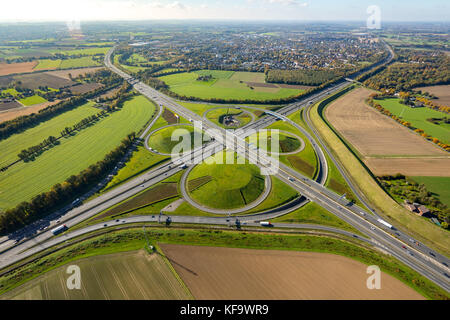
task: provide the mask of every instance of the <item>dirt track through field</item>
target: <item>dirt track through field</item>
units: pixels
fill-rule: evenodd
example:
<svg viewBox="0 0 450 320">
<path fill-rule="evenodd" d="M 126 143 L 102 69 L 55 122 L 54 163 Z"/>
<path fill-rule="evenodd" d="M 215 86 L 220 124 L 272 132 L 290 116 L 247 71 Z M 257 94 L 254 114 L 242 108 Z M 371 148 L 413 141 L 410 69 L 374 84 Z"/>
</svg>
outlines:
<svg viewBox="0 0 450 320">
<path fill-rule="evenodd" d="M 406 175 L 431 176 L 440 176 L 450 165 L 449 153 L 444 151 L 395 121 L 367 105 L 365 101 L 373 91 L 363 88 L 358 88 L 331 103 L 325 110 L 325 116 L 332 125 L 361 155 L 363 160 L 374 173 L 378 175 L 396 173 L 401 173 Z"/>
<path fill-rule="evenodd" d="M 361 263 L 345 257 L 329 254 L 306 252 L 262 250 L 175 245 L 162 244 L 161 247 L 177 272 L 188 287 L 196 299 L 254 299 L 359 299 L 423 299 L 423 297 L 400 281 L 382 272 L 380 290 L 369 290 L 366 285 L 367 275 L 367 266 Z"/>
</svg>

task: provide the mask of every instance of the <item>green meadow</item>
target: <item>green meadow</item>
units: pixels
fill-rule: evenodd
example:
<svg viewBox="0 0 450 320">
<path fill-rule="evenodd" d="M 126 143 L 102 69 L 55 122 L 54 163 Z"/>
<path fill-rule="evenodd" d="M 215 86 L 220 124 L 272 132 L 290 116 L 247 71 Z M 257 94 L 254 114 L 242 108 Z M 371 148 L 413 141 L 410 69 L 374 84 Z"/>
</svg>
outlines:
<svg viewBox="0 0 450 320">
<path fill-rule="evenodd" d="M 253 87 L 253 89 L 244 81 L 264 83 L 264 74 L 242 72 L 207 70 L 194 71 L 196 72 L 174 74 L 160 77 L 170 88 L 170 90 L 180 95 L 189 97 L 191 96 L 202 99 L 211 99 L 215 98 L 228 100 L 233 99 L 245 100 L 248 99 L 265 101 L 264 100 L 290 97 L 299 94 L 302 90 L 278 88 Z M 213 79 L 205 81 L 201 81 L 197 80 L 199 76 L 204 76 L 211 75 Z"/>
</svg>

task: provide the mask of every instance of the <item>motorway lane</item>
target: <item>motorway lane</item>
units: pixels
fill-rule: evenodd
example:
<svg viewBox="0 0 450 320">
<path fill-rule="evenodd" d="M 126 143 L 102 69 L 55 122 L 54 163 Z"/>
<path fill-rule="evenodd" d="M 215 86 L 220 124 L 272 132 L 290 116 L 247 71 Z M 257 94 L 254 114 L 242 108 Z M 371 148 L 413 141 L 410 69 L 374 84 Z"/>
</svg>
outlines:
<svg viewBox="0 0 450 320">
<path fill-rule="evenodd" d="M 95 231 L 106 230 L 107 228 L 138 223 L 164 223 L 169 216 L 165 215 L 154 215 L 152 216 L 137 216 L 115 220 L 105 223 L 100 223 L 82 228 L 53 238 L 45 242 L 38 243 L 24 252 L 20 252 L 16 254 L 18 261 L 25 259 L 30 256 L 38 253 L 57 245 L 78 237 Z M 335 228 L 320 225 L 302 224 L 274 223 L 271 228 L 291 229 L 289 230 L 301 229 L 325 231 L 359 239 L 373 245 L 375 244 L 371 240 L 347 231 Z M 236 218 L 220 217 L 201 217 L 179 216 L 170 216 L 172 223 L 191 224 L 218 225 L 234 227 Z M 242 227 L 248 226 L 253 227 L 260 227 L 259 220 L 255 220 L 255 217 L 244 217 L 239 220 Z"/>
</svg>

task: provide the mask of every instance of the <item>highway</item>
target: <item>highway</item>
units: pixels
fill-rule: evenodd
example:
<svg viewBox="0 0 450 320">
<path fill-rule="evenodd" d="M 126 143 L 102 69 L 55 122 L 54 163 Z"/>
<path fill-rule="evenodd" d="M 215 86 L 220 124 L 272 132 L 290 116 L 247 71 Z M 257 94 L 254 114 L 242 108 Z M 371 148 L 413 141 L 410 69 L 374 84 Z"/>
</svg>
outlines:
<svg viewBox="0 0 450 320">
<path fill-rule="evenodd" d="M 253 122 L 247 127 L 226 136 L 225 130 L 184 108 L 168 97 L 140 82 L 112 65 L 110 61 L 111 51 L 105 59 L 106 65 L 134 85 L 135 89 L 160 105 L 164 105 L 181 116 L 201 123 L 204 129 L 213 129 L 220 134 L 214 135 L 215 140 L 204 147 L 194 150 L 192 159 L 191 154 L 185 156 L 177 163 L 166 164 L 148 172 L 145 176 L 131 181 L 93 200 L 72 212 L 72 217 L 67 217 L 68 226 L 72 226 L 135 194 L 141 190 L 150 186 L 181 170 L 177 165 L 182 162 L 192 165 L 224 148 L 232 146 L 235 151 L 243 155 L 264 169 L 270 169 L 273 159 L 248 147 L 245 138 L 250 129 L 258 129 L 266 127 L 278 119 L 274 116 L 269 116 Z M 325 188 L 322 179 L 314 181 L 303 176 L 294 170 L 281 163 L 277 163 L 278 170 L 276 176 L 295 189 L 307 199 L 316 203 L 355 227 L 363 233 L 369 236 L 372 244 L 382 248 L 406 264 L 445 289 L 449 291 L 449 279 L 443 273 L 450 274 L 449 269 L 441 263 L 449 263 L 448 259 L 434 252 L 432 257 L 424 246 L 417 247 L 394 234 L 395 230 L 387 230 L 385 226 L 379 223 L 376 216 L 355 205 L 351 205 L 339 195 Z M 57 238 L 53 238 L 49 230 L 34 238 L 11 248 L 0 255 L 0 267 L 7 266 L 51 245 Z M 345 87 L 349 83 L 342 81 L 295 104 L 283 108 L 277 112 L 283 115 L 287 115 L 306 105 L 310 105 L 321 100 Z M 180 218 L 186 223 L 195 223 L 210 224 L 204 218 L 198 217 L 171 217 L 175 223 Z M 275 212 L 245 217 L 249 222 L 267 219 L 280 213 Z M 323 152 L 318 144 L 314 142 L 317 147 Z M 224 217 L 222 221 L 229 223 Z M 328 171 L 326 167 L 321 171 Z"/>
</svg>

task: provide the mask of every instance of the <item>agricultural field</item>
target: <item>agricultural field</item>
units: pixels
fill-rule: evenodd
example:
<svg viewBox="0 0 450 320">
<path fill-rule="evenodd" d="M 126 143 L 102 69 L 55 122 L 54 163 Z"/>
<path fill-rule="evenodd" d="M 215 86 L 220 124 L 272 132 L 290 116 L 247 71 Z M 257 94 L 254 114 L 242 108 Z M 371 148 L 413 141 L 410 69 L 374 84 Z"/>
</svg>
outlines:
<svg viewBox="0 0 450 320">
<path fill-rule="evenodd" d="M 13 74 L 26 73 L 33 72 L 35 67 L 36 67 L 37 63 L 36 61 L 32 61 L 34 62 L 13 63 L 8 64 L 6 63 L 0 63 L 0 76 L 10 75 Z"/>
<path fill-rule="evenodd" d="M 0 297 L 0 299 L 25 300 L 70 300 L 75 299 L 80 300 L 150 300 L 191 299 L 190 295 L 174 274 L 162 256 L 158 254 L 149 255 L 145 250 L 98 256 L 78 260 L 71 263 L 79 266 L 82 275 L 81 290 L 68 290 L 66 285 L 67 273 L 67 266 L 65 265 L 48 272 Z"/>
<path fill-rule="evenodd" d="M 79 132 L 75 135 L 63 139 L 60 144 L 45 152 L 33 161 L 25 163 L 21 162 L 16 164 L 0 175 L 0 208 L 7 208 L 12 207 L 19 203 L 30 199 L 37 194 L 48 190 L 56 183 L 62 182 L 71 175 L 76 174 L 98 161 L 103 159 L 105 155 L 115 148 L 125 136 L 133 131 L 138 132 L 147 122 L 154 113 L 155 109 L 154 105 L 142 96 L 137 96 L 125 103 L 121 110 L 115 112 L 91 126 Z M 5 150 L 9 150 L 6 157 L 2 159 L 2 164 L 16 160 L 19 151 L 40 142 L 51 134 L 58 136 L 60 131 L 68 124 L 72 125 L 88 115 L 100 112 L 89 104 L 63 114 L 22 133 L 14 135 L 0 143 Z"/>
<path fill-rule="evenodd" d="M 21 107 L 17 102 L 15 103 L 18 107 L 14 109 L 12 109 L 8 111 L 0 112 L 0 123 L 6 121 L 16 118 L 20 116 L 29 115 L 29 114 L 38 112 L 43 109 L 49 106 L 50 105 L 56 104 L 60 102 L 59 100 L 55 100 L 55 101 L 42 104 L 36 105 L 29 107 Z"/>
<path fill-rule="evenodd" d="M 38 64 L 35 68 L 36 71 L 41 70 L 70 69 L 73 68 L 96 67 L 101 65 L 101 63 L 94 61 L 92 57 L 88 56 L 89 57 L 74 58 L 70 58 L 62 60 L 63 59 L 45 59 L 39 60 Z"/>
<path fill-rule="evenodd" d="M 170 90 L 180 95 L 189 97 L 191 96 L 203 99 L 211 99 L 215 98 L 228 100 L 233 99 L 244 100 L 248 99 L 257 100 L 265 100 L 290 97 L 301 93 L 301 90 L 281 88 L 280 87 L 272 88 L 251 86 L 245 83 L 245 81 L 252 80 L 256 80 L 260 83 L 264 83 L 263 74 L 257 74 L 241 72 L 204 70 L 188 73 L 182 73 L 159 77 L 170 87 Z M 213 77 L 206 81 L 196 80 L 201 76 L 210 76 Z"/>
<path fill-rule="evenodd" d="M 412 108 L 406 105 L 400 103 L 401 100 L 397 98 L 388 98 L 384 99 L 379 99 L 373 100 L 393 114 L 399 117 L 405 121 L 410 122 L 412 126 L 424 130 L 428 134 L 447 144 L 450 144 L 450 124 L 441 123 L 437 124 L 427 120 L 433 118 L 443 118 L 449 116 L 445 113 L 441 112 L 425 107 L 417 108 Z"/>
<path fill-rule="evenodd" d="M 58 89 L 71 86 L 75 84 L 73 81 L 56 76 L 46 73 L 33 73 L 35 74 L 19 75 L 14 77 L 13 80 L 21 82 L 20 86 L 31 90 L 36 90 L 42 86 L 46 86 L 50 88 Z"/>
<path fill-rule="evenodd" d="M 421 87 L 415 89 L 416 91 L 421 90 L 423 94 L 424 93 L 427 92 L 434 95 L 438 99 L 434 99 L 431 101 L 433 101 L 446 106 L 450 106 L 450 85 L 439 85 L 435 86 Z"/>
<path fill-rule="evenodd" d="M 93 67 L 91 68 L 90 68 L 68 69 L 55 71 L 49 71 L 45 73 L 51 75 L 55 76 L 69 80 L 71 80 L 69 74 L 74 78 L 75 78 L 81 75 L 81 76 L 85 76 L 87 74 L 94 73 L 104 68 L 100 67 Z"/>
<path fill-rule="evenodd" d="M 211 208 L 224 209 L 237 208 L 242 207 L 253 202 L 263 193 L 265 186 L 265 178 L 260 174 L 260 170 L 257 166 L 250 164 L 217 164 L 208 164 L 208 162 L 203 162 L 195 167 L 190 174 L 188 178 L 188 183 L 192 183 L 195 181 L 201 181 L 197 187 L 190 192 L 190 196 L 197 202 Z M 219 152 L 215 157 L 224 159 L 225 152 Z M 231 158 L 238 159 L 239 156 L 231 154 Z M 213 157 L 206 160 L 210 161 Z"/>
<path fill-rule="evenodd" d="M 325 110 L 326 118 L 337 132 L 341 135 L 376 175 L 399 173 L 418 176 L 439 175 L 445 174 L 445 169 L 450 166 L 450 160 L 447 153 L 417 134 L 397 123 L 397 122 L 365 104 L 365 100 L 372 91 L 364 88 L 358 88 L 348 93 L 331 103 Z"/>
<path fill-rule="evenodd" d="M 248 299 L 259 300 L 284 299 L 288 300 L 305 299 L 321 299 L 332 300 L 349 299 L 364 300 L 369 299 L 389 300 L 393 299 L 420 300 L 425 298 L 400 281 L 385 273 L 381 273 L 383 286 L 380 290 L 369 290 L 366 286 L 367 275 L 366 271 L 367 265 L 351 259 L 337 255 L 321 253 L 291 251 L 259 250 L 162 244 L 161 248 L 170 261 L 176 261 L 173 266 L 187 286 L 195 299 L 234 300 Z"/>
</svg>

